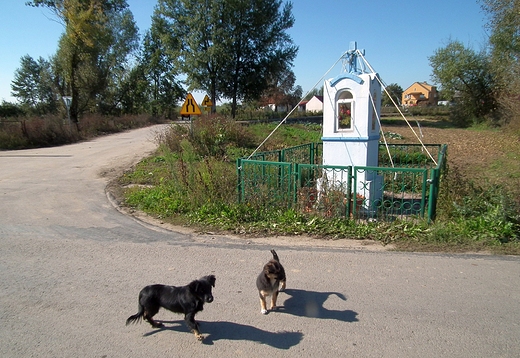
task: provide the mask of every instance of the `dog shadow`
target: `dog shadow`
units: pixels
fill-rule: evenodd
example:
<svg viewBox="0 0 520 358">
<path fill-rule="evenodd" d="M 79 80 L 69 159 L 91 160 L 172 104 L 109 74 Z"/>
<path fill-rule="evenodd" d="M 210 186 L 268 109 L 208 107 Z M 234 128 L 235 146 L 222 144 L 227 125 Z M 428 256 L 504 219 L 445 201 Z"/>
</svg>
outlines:
<svg viewBox="0 0 520 358">
<path fill-rule="evenodd" d="M 209 322 L 203 321 L 196 321 L 200 324 L 201 331 L 205 338 L 201 343 L 212 346 L 215 341 L 224 340 L 245 340 L 252 341 L 270 346 L 279 349 L 288 349 L 300 343 L 303 338 L 303 333 L 286 331 L 272 332 L 262 330 L 252 326 L 224 321 Z M 144 336 L 149 336 L 164 331 L 189 332 L 183 321 L 157 321 L 168 325 L 144 334 Z"/>
<path fill-rule="evenodd" d="M 358 313 L 351 310 L 330 310 L 325 308 L 324 304 L 327 299 L 332 296 L 336 296 L 345 302 L 346 298 L 343 294 L 336 292 L 323 292 L 309 291 L 297 289 L 286 289 L 280 293 L 279 298 L 283 298 L 283 293 L 291 296 L 285 300 L 282 306 L 277 307 L 278 312 L 290 314 L 301 317 L 317 318 L 322 319 L 331 319 L 346 322 L 355 322 L 359 321 L 357 317 Z"/>
</svg>

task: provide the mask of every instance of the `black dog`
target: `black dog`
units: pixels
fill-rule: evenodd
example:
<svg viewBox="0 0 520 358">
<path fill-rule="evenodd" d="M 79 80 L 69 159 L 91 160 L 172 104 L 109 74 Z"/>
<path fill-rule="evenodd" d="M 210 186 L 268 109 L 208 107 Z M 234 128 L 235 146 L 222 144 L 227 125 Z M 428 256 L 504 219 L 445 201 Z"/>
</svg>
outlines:
<svg viewBox="0 0 520 358">
<path fill-rule="evenodd" d="M 180 287 L 157 284 L 144 287 L 139 293 L 138 306 L 138 313 L 129 317 L 126 321 L 126 325 L 134 322 L 138 322 L 143 318 L 151 324 L 155 328 L 163 327 L 163 324 L 154 321 L 152 317 L 158 312 L 161 307 L 176 313 L 183 313 L 186 324 L 195 335 L 198 340 L 203 340 L 204 338 L 200 332 L 198 323 L 195 320 L 196 313 L 203 310 L 203 306 L 205 302 L 209 303 L 213 302 L 212 289 L 215 285 L 216 278 L 213 274 L 194 281 L 185 286 Z"/>
<path fill-rule="evenodd" d="M 259 292 L 261 308 L 261 314 L 267 314 L 268 312 L 266 305 L 266 298 L 271 295 L 271 309 L 275 309 L 278 295 L 278 292 L 283 291 L 286 286 L 286 278 L 284 269 L 281 263 L 275 250 L 271 250 L 273 257 L 264 267 L 262 271 L 257 278 L 256 284 Z"/>
</svg>

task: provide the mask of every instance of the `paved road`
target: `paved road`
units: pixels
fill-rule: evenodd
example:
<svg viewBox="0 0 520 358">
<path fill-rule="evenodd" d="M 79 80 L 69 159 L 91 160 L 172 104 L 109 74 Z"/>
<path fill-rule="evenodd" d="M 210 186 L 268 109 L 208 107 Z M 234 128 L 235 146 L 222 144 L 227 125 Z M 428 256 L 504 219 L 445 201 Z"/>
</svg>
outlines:
<svg viewBox="0 0 520 358">
<path fill-rule="evenodd" d="M 170 231 L 162 227 L 150 225 L 118 211 L 104 192 L 109 179 L 154 149 L 154 135 L 160 126 L 124 133 L 64 147 L 0 153 L 0 357 L 279 357 L 520 357 L 520 259 L 516 257 L 461 255 L 412 254 L 375 250 L 339 241 L 332 242 L 271 239 L 240 240 L 230 237 Z M 216 274 L 215 301 L 197 316 L 206 339 L 201 345 L 187 330 L 180 316 L 162 310 L 156 318 L 165 322 L 166 329 L 154 330 L 147 324 L 124 326 L 126 318 L 137 311 L 137 292 L 148 283 L 184 284 L 206 274 Z M 279 297 L 280 311 L 261 316 L 254 282 L 257 274 L 268 259 L 270 247 L 275 247 L 288 273 L 288 290 Z"/>
</svg>

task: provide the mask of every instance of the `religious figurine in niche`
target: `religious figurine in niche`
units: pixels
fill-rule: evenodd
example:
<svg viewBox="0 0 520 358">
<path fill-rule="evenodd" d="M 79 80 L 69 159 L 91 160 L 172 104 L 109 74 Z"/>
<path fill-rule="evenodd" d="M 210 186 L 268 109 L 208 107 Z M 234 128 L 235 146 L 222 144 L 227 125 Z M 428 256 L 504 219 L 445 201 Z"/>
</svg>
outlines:
<svg viewBox="0 0 520 358">
<path fill-rule="evenodd" d="M 339 103 L 338 106 L 338 128 L 341 129 L 350 129 L 352 125 L 351 104 L 349 103 Z"/>
</svg>

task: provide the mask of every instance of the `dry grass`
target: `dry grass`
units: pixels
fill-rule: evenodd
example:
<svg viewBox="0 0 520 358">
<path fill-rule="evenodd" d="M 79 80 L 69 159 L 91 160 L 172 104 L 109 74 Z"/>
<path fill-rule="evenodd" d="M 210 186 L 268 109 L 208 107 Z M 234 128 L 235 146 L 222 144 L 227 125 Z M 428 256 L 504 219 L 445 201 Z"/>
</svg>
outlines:
<svg viewBox="0 0 520 358">
<path fill-rule="evenodd" d="M 498 129 L 483 128 L 479 129 L 468 129 L 454 128 L 438 122 L 426 121 L 419 121 L 421 126 L 420 130 L 415 122 L 411 122 L 413 128 L 424 144 L 448 144 L 448 164 L 450 168 L 455 168 L 461 173 L 463 177 L 478 183 L 486 181 L 495 184 L 503 185 L 511 191 L 520 202 L 520 153 L 520 123 L 511 124 L 505 127 Z M 383 124 L 383 132 L 399 133 L 404 139 L 386 139 L 391 143 L 418 143 L 419 141 L 410 128 L 404 123 L 397 124 Z"/>
</svg>

